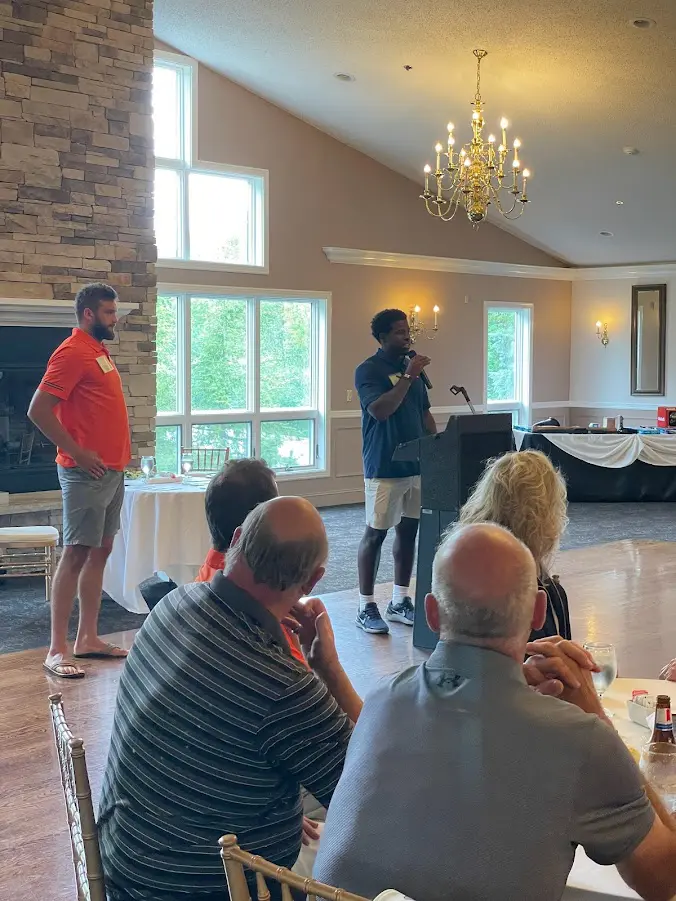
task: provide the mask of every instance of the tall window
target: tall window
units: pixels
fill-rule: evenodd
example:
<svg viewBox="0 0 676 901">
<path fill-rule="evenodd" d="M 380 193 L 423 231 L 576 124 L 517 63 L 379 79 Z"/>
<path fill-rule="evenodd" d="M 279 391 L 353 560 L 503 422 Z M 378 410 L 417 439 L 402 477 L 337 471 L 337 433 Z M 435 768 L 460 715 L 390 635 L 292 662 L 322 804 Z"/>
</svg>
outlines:
<svg viewBox="0 0 676 901">
<path fill-rule="evenodd" d="M 485 368 L 485 399 L 487 412 L 511 412 L 514 424 L 527 425 L 530 419 L 531 389 L 531 364 L 532 350 L 531 329 L 532 307 L 524 305 L 487 304 L 485 308 L 486 359 Z"/>
<path fill-rule="evenodd" d="M 160 292 L 157 309 L 157 463 L 160 470 L 177 471 L 181 446 L 230 448 L 231 458 L 258 456 L 279 472 L 320 471 L 327 469 L 325 456 L 327 313 L 327 298 L 278 294 L 274 296 L 184 292 Z"/>
<path fill-rule="evenodd" d="M 199 162 L 194 157 L 194 104 L 196 71 L 192 62 L 174 54 L 157 53 L 153 71 L 153 113 L 155 156 L 155 228 L 159 259 L 179 268 L 188 265 L 192 268 L 221 268 L 238 271 L 266 271 L 266 171 Z"/>
</svg>

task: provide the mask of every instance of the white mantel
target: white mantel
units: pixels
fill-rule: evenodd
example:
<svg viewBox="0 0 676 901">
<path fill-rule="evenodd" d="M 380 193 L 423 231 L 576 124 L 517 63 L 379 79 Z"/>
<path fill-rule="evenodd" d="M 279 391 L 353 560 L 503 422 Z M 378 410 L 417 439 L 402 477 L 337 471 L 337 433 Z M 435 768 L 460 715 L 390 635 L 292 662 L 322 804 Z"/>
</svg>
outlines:
<svg viewBox="0 0 676 901">
<path fill-rule="evenodd" d="M 26 298 L 0 298 L 0 326 L 45 327 L 70 327 L 75 325 L 74 301 Z M 121 318 L 139 307 L 137 303 L 118 302 L 118 313 Z"/>
</svg>

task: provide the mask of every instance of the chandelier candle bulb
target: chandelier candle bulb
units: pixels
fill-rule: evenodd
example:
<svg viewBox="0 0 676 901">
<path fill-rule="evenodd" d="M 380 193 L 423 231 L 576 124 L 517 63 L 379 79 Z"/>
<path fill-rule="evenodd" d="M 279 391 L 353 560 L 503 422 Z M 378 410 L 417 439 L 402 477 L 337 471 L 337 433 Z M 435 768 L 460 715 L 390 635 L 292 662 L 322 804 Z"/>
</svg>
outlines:
<svg viewBox="0 0 676 901">
<path fill-rule="evenodd" d="M 429 176 L 431 171 L 431 167 L 427 163 L 424 167 L 425 181 L 425 193 L 427 194 L 429 191 Z"/>
<path fill-rule="evenodd" d="M 433 308 L 434 318 L 434 331 L 438 330 L 438 314 L 440 310 L 439 306 L 435 305 Z"/>
</svg>

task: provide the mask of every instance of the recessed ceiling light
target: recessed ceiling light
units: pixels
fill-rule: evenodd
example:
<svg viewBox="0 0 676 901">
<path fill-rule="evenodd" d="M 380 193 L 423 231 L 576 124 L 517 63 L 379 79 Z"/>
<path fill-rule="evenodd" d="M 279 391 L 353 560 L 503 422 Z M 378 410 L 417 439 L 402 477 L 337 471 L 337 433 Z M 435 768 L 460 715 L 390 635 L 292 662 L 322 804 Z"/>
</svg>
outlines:
<svg viewBox="0 0 676 901">
<path fill-rule="evenodd" d="M 643 17 L 638 17 L 629 21 L 630 26 L 642 30 L 649 29 L 655 26 L 656 24 L 655 20 L 649 18 Z"/>
<path fill-rule="evenodd" d="M 602 231 L 599 233 L 601 237 L 609 238 L 613 237 L 613 233 L 609 231 Z"/>
<path fill-rule="evenodd" d="M 621 206 L 624 205 L 624 201 L 620 200 L 616 200 L 615 203 L 617 206 Z"/>
<path fill-rule="evenodd" d="M 626 155 L 638 155 L 640 151 L 635 147 L 630 146 L 627 146 L 623 147 L 623 153 Z"/>
<path fill-rule="evenodd" d="M 355 77 L 347 73 L 334 73 L 334 77 L 340 81 L 345 82 L 355 82 Z"/>
</svg>

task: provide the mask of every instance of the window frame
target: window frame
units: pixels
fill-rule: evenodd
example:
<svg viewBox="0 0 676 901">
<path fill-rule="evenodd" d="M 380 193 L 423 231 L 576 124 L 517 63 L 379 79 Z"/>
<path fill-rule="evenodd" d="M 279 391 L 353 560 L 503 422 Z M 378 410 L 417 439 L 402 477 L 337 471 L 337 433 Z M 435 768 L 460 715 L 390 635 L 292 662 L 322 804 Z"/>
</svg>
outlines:
<svg viewBox="0 0 676 901">
<path fill-rule="evenodd" d="M 157 290 L 158 295 L 179 297 L 177 312 L 177 379 L 178 411 L 169 413 L 157 412 L 156 427 L 179 426 L 179 447 L 192 446 L 192 425 L 204 424 L 250 423 L 251 456 L 260 457 L 261 422 L 311 420 L 314 424 L 314 465 L 307 467 L 288 467 L 275 470 L 278 480 L 305 478 L 325 478 L 330 472 L 330 425 L 329 408 L 331 293 L 320 291 L 259 290 L 234 287 L 219 287 L 162 283 Z M 190 324 L 189 297 L 247 299 L 247 334 L 249 339 L 247 345 L 247 410 L 191 412 Z M 295 301 L 313 304 L 311 363 L 312 373 L 311 388 L 314 406 L 261 411 L 260 406 L 260 305 L 267 300 Z"/>
<path fill-rule="evenodd" d="M 532 407 L 533 369 L 533 304 L 496 301 L 485 301 L 483 319 L 483 396 L 484 410 L 489 413 L 494 412 L 512 412 L 514 425 L 526 426 L 530 424 Z M 514 312 L 518 314 L 515 356 L 515 384 L 517 388 L 517 397 L 503 401 L 489 401 L 487 396 L 488 388 L 488 323 L 489 313 L 494 310 L 504 312 Z"/>
<path fill-rule="evenodd" d="M 155 50 L 153 64 L 177 70 L 181 73 L 181 86 L 179 123 L 182 151 L 180 160 L 155 156 L 154 169 L 173 170 L 179 177 L 179 244 L 180 258 L 159 258 L 156 265 L 176 269 L 192 269 L 200 271 L 223 271 L 243 273 L 269 274 L 269 170 L 206 161 L 199 158 L 197 142 L 198 128 L 198 63 L 191 58 L 163 50 Z M 249 239 L 256 262 L 243 264 L 190 259 L 189 210 L 189 177 L 190 173 L 198 173 L 246 178 L 250 180 L 252 192 L 252 216 L 249 225 Z"/>
</svg>

